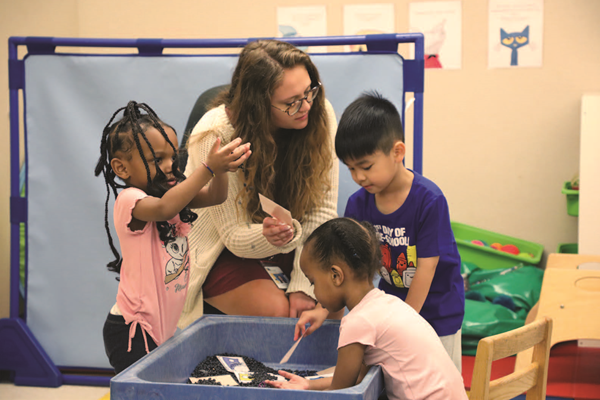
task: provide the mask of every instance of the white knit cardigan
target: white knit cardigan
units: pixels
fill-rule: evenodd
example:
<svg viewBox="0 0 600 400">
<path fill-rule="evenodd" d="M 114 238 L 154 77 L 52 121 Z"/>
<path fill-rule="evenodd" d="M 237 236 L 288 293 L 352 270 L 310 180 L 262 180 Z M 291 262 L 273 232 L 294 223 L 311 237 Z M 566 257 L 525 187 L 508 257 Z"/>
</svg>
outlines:
<svg viewBox="0 0 600 400">
<path fill-rule="evenodd" d="M 278 247 L 271 245 L 262 234 L 262 224 L 251 223 L 249 217 L 236 198 L 244 183 L 240 180 L 242 172 L 230 173 L 229 180 L 228 199 L 223 203 L 216 206 L 194 210 L 198 215 L 198 219 L 194 222 L 188 238 L 191 267 L 188 291 L 184 307 L 178 324 L 179 328 L 184 328 L 203 315 L 203 303 L 202 286 L 210 270 L 226 246 L 236 257 L 259 259 L 296 250 L 291 278 L 287 293 L 302 292 L 314 298 L 313 288 L 299 267 L 299 260 L 303 244 L 310 234 L 324 222 L 337 217 L 338 182 L 339 176 L 339 163 L 334 151 L 334 141 L 337 125 L 334 111 L 330 103 L 326 99 L 325 104 L 333 158 L 333 164 L 329 174 L 331 188 L 325 195 L 321 204 L 309 213 L 301 225 L 297 220 L 293 219 L 295 234 L 293 240 L 284 246 Z M 217 136 L 221 138 L 223 146 L 231 141 L 234 131 L 226 114 L 224 104 L 207 112 L 194 128 L 189 139 L 191 144 L 185 174 L 189 175 L 205 160 Z M 198 141 L 193 138 L 211 132 Z"/>
</svg>

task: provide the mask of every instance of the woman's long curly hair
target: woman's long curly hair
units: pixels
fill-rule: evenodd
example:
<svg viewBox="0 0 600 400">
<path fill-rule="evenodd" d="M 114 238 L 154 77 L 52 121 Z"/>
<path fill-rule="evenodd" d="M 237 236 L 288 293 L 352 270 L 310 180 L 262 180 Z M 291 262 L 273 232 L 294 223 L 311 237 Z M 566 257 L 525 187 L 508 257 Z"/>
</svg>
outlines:
<svg viewBox="0 0 600 400">
<path fill-rule="evenodd" d="M 305 216 L 320 203 L 331 186 L 328 175 L 333 163 L 332 147 L 328 129 L 324 90 L 320 90 L 311 105 L 307 126 L 300 130 L 275 128 L 271 119 L 271 99 L 274 92 L 282 83 L 285 70 L 301 65 L 305 67 L 311 80 L 311 87 L 317 86 L 320 81 L 318 71 L 308 55 L 291 44 L 275 40 L 260 40 L 249 43 L 242 51 L 232 78 L 230 89 L 218 96 L 213 105 L 225 104 L 235 132 L 234 138 L 239 137 L 245 142 L 252 142 L 252 156 L 245 161 L 243 172 L 245 188 L 237 195 L 253 222 L 260 223 L 268 215 L 261 210 L 258 194 L 262 194 L 288 209 L 297 220 L 302 221 Z"/>
<path fill-rule="evenodd" d="M 159 119 L 155 112 L 146 104 L 130 101 L 126 106 L 118 109 L 112 116 L 103 131 L 100 149 L 100 155 L 95 170 L 95 176 L 103 175 L 107 191 L 105 203 L 105 226 L 111 250 L 116 259 L 108 263 L 107 268 L 111 271 L 120 273 L 122 258 L 114 245 L 108 221 L 108 206 L 111 190 L 116 200 L 118 194 L 117 190 L 129 187 L 128 185 L 118 182 L 116 173 L 112 170 L 111 160 L 116 157 L 116 153 L 122 153 L 130 160 L 133 151 L 138 151 L 146 169 L 148 183 L 146 188 L 140 188 L 149 195 L 161 198 L 168 189 L 166 182 L 166 176 L 156 164 L 156 175 L 152 180 L 148 162 L 145 158 L 141 143 L 141 139 L 147 144 L 154 158 L 155 152 L 145 134 L 148 128 L 153 127 L 158 130 L 177 156 L 177 150 L 175 146 L 170 140 L 164 128 L 168 127 L 174 129 Z M 174 226 L 165 221 L 156 222 L 160 239 L 165 245 L 175 240 Z M 197 215 L 186 206 L 179 214 L 181 221 L 190 223 L 197 219 Z M 178 158 L 176 157 L 172 165 L 172 172 L 178 181 L 183 181 L 185 177 L 178 167 Z M 124 116 L 119 120 L 113 123 L 116 117 L 122 111 Z"/>
</svg>

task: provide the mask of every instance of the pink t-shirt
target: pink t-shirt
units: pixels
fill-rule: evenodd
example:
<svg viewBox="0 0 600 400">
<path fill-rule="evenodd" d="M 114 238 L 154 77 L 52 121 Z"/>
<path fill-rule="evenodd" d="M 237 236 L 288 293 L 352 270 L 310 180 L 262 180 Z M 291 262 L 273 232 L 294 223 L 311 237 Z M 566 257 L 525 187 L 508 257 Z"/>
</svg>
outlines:
<svg viewBox="0 0 600 400">
<path fill-rule="evenodd" d="M 184 304 L 189 278 L 189 261 L 187 235 L 190 229 L 190 224 L 181 222 L 178 216 L 167 222 L 175 226 L 176 240 L 166 245 L 160 240 L 156 222 L 147 222 L 141 231 L 132 231 L 128 226 L 132 219 L 132 211 L 138 201 L 149 196 L 143 191 L 136 188 L 127 188 L 120 192 L 114 205 L 114 220 L 123 259 L 117 297 L 117 304 L 127 324 L 131 324 L 129 348 L 138 323 L 144 332 L 151 336 L 158 346 L 173 335 Z"/>
<path fill-rule="evenodd" d="M 419 315 L 414 309 L 395 296 L 389 295 L 375 287 L 341 321 L 338 348 L 354 343 L 360 343 L 366 346 L 364 360 L 365 365 L 380 365 L 383 371 L 386 390 L 389 399 L 421 399 L 436 400 L 467 399 L 462 377 L 449 356 L 436 333 L 426 320 Z"/>
</svg>

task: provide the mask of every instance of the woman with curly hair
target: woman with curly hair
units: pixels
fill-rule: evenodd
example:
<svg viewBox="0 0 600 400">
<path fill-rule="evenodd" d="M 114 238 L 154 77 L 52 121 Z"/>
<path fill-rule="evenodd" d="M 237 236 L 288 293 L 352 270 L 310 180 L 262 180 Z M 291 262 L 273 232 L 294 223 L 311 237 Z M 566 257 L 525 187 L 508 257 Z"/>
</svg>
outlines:
<svg viewBox="0 0 600 400">
<path fill-rule="evenodd" d="M 241 53 L 229 88 L 218 96 L 212 109 L 205 114 L 192 131 L 188 146 L 188 162 L 185 174 L 191 173 L 206 157 L 216 136 L 225 145 L 236 138 L 252 143 L 252 154 L 230 178 L 228 198 L 222 205 L 197 210 L 198 220 L 190 234 L 191 273 L 187 298 L 179 325 L 184 328 L 203 314 L 204 302 L 225 314 L 236 315 L 299 317 L 302 312 L 316 307 L 312 287 L 299 265 L 300 254 L 306 238 L 321 224 L 336 217 L 339 165 L 333 147 L 337 124 L 332 106 L 325 98 L 317 69 L 307 54 L 288 43 L 275 40 L 259 40 L 247 44 Z M 261 208 L 259 193 L 290 211 L 293 218 L 291 226 L 265 213 Z M 279 289 L 265 269 L 265 264 L 276 264 L 290 280 L 286 290 Z"/>
</svg>

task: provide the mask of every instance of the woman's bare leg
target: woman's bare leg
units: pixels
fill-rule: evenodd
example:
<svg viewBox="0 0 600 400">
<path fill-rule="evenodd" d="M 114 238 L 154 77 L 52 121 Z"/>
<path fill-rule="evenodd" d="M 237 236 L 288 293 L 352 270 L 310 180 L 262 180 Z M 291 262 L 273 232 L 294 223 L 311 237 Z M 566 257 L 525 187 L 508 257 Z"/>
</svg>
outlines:
<svg viewBox="0 0 600 400">
<path fill-rule="evenodd" d="M 289 303 L 284 291 L 280 289 L 269 279 L 257 279 L 248 282 L 236 288 L 222 294 L 210 298 L 204 299 L 207 303 L 228 315 L 245 315 L 256 316 L 289 317 Z"/>
<path fill-rule="evenodd" d="M 228 292 L 210 298 L 204 299 L 207 303 L 228 315 L 272 316 L 273 317 L 289 317 L 289 303 L 284 291 L 278 288 L 271 280 L 261 279 L 257 279 L 248 282 Z M 340 320 L 344 315 L 345 308 L 337 312 L 328 314 L 328 319 L 335 319 Z"/>
</svg>

